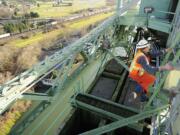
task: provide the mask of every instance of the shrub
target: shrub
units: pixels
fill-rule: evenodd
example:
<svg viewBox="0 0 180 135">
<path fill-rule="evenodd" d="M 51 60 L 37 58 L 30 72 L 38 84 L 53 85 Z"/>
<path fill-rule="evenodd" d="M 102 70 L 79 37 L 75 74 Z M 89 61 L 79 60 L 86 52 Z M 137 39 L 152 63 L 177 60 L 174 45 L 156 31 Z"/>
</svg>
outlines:
<svg viewBox="0 0 180 135">
<path fill-rule="evenodd" d="M 38 18 L 39 16 L 40 15 L 36 12 L 30 12 L 30 16 L 33 18 Z"/>
<path fill-rule="evenodd" d="M 15 59 L 18 53 L 18 51 L 15 47 L 11 46 L 3 46 L 1 47 L 0 48 L 0 72 L 12 71 L 14 69 L 14 65 Z"/>
<path fill-rule="evenodd" d="M 19 73 L 30 68 L 31 67 L 39 61 L 38 59 L 41 53 L 41 48 L 37 46 L 29 46 L 24 48 L 23 48 L 20 53 L 19 53 L 16 61 L 16 65 L 17 69 L 16 68 L 16 73 Z"/>
<path fill-rule="evenodd" d="M 21 100 L 20 102 L 20 100 L 18 101 L 15 103 L 14 103 L 12 108 L 9 108 L 11 109 L 4 114 L 5 115 L 0 116 L 0 135 L 5 135 L 9 134 L 11 129 L 14 125 L 17 120 L 22 116 L 23 112 L 25 112 L 31 105 L 31 101 L 25 101 Z"/>
<path fill-rule="evenodd" d="M 22 31 L 29 28 L 28 22 L 27 24 L 27 21 L 23 20 L 23 21 L 17 24 L 9 23 L 5 24 L 4 27 L 4 31 L 8 33 L 20 32 L 24 32 Z"/>
<path fill-rule="evenodd" d="M 27 18 L 27 19 L 31 17 L 29 13 L 27 13 L 23 16 L 26 18 Z"/>
<path fill-rule="evenodd" d="M 37 3 L 37 7 L 40 7 L 40 5 L 41 4 Z"/>
<path fill-rule="evenodd" d="M 27 13 L 23 16 L 28 19 L 29 18 L 38 18 L 39 16 L 40 15 L 36 12 L 29 12 L 31 13 Z"/>
<path fill-rule="evenodd" d="M 4 31 L 8 33 L 11 33 L 16 32 L 17 29 L 16 28 L 14 24 L 12 23 L 8 23 L 4 25 Z"/>
</svg>

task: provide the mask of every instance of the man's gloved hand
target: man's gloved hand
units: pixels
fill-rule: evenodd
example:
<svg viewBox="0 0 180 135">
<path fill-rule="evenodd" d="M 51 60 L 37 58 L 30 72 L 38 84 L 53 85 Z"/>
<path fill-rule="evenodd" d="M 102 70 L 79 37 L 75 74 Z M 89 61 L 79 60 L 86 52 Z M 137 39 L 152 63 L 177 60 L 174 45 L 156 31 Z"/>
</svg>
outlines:
<svg viewBox="0 0 180 135">
<path fill-rule="evenodd" d="M 175 68 L 169 63 L 165 64 L 167 65 L 161 66 L 159 67 L 159 71 L 169 70 L 173 70 Z"/>
</svg>

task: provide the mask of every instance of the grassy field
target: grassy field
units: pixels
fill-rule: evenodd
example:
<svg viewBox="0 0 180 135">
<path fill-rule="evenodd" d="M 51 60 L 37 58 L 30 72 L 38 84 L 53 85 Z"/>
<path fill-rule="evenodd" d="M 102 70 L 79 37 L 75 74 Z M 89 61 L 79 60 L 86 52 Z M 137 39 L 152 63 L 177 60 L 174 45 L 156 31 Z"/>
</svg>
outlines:
<svg viewBox="0 0 180 135">
<path fill-rule="evenodd" d="M 33 36 L 28 39 L 18 39 L 10 41 L 8 44 L 18 47 L 23 47 L 33 44 L 37 44 L 43 42 L 43 40 L 48 40 L 46 39 L 51 40 L 56 39 L 57 36 L 65 34 L 65 33 L 75 31 L 73 30 L 83 29 L 83 27 L 87 27 L 89 25 L 93 24 L 102 20 L 112 15 L 114 13 L 109 13 L 107 14 L 103 14 L 94 16 L 81 20 L 75 22 L 67 23 L 65 24 L 65 28 L 61 29 L 59 29 L 46 33 L 37 33 L 37 34 Z"/>
<path fill-rule="evenodd" d="M 18 47 L 23 47 L 33 44 L 37 44 L 44 39 L 49 39 L 49 40 L 54 38 L 58 35 L 62 33 L 62 30 L 56 30 L 46 33 L 38 33 L 31 37 L 27 39 L 16 39 L 8 43 L 11 45 Z"/>
<path fill-rule="evenodd" d="M 109 16 L 113 14 L 114 13 L 107 13 L 109 14 L 105 14 L 101 15 L 103 14 L 97 15 L 94 17 L 92 17 L 86 20 L 86 19 L 72 23 L 67 24 L 68 27 L 69 25 L 69 28 L 73 30 L 78 29 L 85 27 L 87 27 L 87 26 L 97 22 L 104 19 Z"/>
<path fill-rule="evenodd" d="M 42 18 L 49 17 L 56 17 L 65 16 L 70 14 L 76 11 L 85 9 L 90 8 L 96 8 L 100 7 L 105 6 L 105 0 L 99 0 L 101 1 L 95 0 L 91 0 L 87 1 L 83 0 L 73 0 L 73 2 L 72 6 L 65 6 L 53 7 L 53 2 L 46 2 L 40 3 L 40 5 L 41 6 L 37 7 L 38 6 L 31 8 L 31 11 L 36 12 L 38 12 L 41 18 L 42 16 Z"/>
</svg>

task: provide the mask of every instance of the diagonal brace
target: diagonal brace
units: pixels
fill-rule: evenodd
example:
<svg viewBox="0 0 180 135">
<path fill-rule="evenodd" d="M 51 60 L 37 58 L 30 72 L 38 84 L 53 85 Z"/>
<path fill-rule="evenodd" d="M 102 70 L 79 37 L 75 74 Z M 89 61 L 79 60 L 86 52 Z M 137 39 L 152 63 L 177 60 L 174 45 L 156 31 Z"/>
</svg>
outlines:
<svg viewBox="0 0 180 135">
<path fill-rule="evenodd" d="M 86 110 L 92 112 L 96 113 L 98 115 L 102 116 L 102 117 L 110 119 L 114 121 L 115 119 L 115 121 L 119 120 L 123 120 L 125 118 L 123 117 L 118 115 L 107 111 L 101 109 L 93 106 L 91 105 L 89 105 L 80 101 L 77 101 L 76 99 L 75 104 L 74 106 L 78 107 L 78 108 Z M 143 128 L 143 124 L 141 123 L 133 123 L 135 124 L 131 124 L 127 126 L 133 129 L 138 130 L 140 132 L 142 132 Z"/>
<path fill-rule="evenodd" d="M 85 132 L 79 135 L 98 135 L 106 133 L 111 131 L 122 127 L 133 123 L 137 123 L 136 122 L 152 116 L 158 113 L 164 109 L 165 109 L 170 105 L 164 105 L 164 106 L 151 110 L 142 112 L 142 113 L 132 116 L 128 118 L 125 118 L 125 119 L 114 122 L 111 123 L 101 127 Z"/>
</svg>

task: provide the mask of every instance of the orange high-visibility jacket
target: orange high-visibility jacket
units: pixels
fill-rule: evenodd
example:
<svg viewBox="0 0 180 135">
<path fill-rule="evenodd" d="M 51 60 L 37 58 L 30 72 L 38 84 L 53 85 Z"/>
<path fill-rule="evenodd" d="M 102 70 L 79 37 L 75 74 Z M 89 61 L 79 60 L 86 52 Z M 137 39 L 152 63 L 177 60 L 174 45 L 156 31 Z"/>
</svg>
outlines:
<svg viewBox="0 0 180 135">
<path fill-rule="evenodd" d="M 130 69 L 129 77 L 131 78 L 139 84 L 144 89 L 144 93 L 145 91 L 147 94 L 149 86 L 153 84 L 154 84 L 154 83 L 156 79 L 157 78 L 153 75 L 144 70 L 142 66 L 140 66 L 142 65 L 138 63 L 138 59 L 142 56 L 144 56 L 148 64 L 149 64 L 149 60 L 145 54 L 140 51 L 138 51 L 133 60 L 131 64 Z"/>
</svg>

